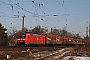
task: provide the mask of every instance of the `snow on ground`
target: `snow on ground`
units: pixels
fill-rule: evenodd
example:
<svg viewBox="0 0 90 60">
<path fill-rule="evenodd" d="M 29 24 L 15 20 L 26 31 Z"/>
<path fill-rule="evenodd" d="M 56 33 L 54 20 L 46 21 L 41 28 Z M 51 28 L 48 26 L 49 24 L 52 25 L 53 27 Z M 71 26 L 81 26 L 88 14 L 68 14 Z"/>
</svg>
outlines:
<svg viewBox="0 0 90 60">
<path fill-rule="evenodd" d="M 64 57 L 63 60 L 70 60 L 68 59 L 73 58 L 75 60 L 90 60 L 90 57 L 82 57 L 70 56 L 66 56 L 68 57 Z"/>
<path fill-rule="evenodd" d="M 75 57 L 74 60 L 90 60 L 90 57 Z"/>
<path fill-rule="evenodd" d="M 54 57 L 53 60 L 55 60 L 61 57 L 67 53 L 71 51 L 67 51 L 62 54 Z"/>
</svg>

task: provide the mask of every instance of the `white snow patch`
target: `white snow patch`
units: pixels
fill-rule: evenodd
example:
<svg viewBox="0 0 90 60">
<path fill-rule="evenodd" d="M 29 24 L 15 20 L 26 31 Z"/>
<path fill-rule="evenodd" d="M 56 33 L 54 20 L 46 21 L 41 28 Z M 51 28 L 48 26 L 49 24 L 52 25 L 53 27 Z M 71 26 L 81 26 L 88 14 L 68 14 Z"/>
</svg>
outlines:
<svg viewBox="0 0 90 60">
<path fill-rule="evenodd" d="M 90 60 L 90 57 L 82 57 L 70 56 L 66 56 L 68 57 L 64 57 L 63 60 L 70 60 L 68 59 L 73 58 L 75 60 Z"/>
<path fill-rule="evenodd" d="M 67 51 L 62 54 L 54 57 L 53 60 L 55 60 L 63 56 L 67 53 L 71 51 Z"/>
<path fill-rule="evenodd" d="M 75 57 L 74 60 L 90 60 L 90 57 Z"/>
</svg>

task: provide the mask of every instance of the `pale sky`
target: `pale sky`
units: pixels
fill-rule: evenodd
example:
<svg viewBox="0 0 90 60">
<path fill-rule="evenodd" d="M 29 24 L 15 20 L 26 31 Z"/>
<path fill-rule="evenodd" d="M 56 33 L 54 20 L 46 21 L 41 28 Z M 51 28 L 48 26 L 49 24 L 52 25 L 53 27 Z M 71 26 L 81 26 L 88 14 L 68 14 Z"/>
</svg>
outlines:
<svg viewBox="0 0 90 60">
<path fill-rule="evenodd" d="M 5 28 L 10 29 L 10 27 L 14 27 L 13 26 L 17 29 L 20 30 L 22 26 L 22 16 L 24 15 L 26 16 L 25 21 L 25 28 L 26 26 L 29 30 L 30 29 L 38 25 L 41 25 L 42 27 L 44 26 L 48 27 L 48 29 L 56 27 L 58 29 L 63 29 L 66 25 L 67 23 L 67 29 L 69 32 L 78 33 L 82 36 L 85 36 L 86 34 L 86 27 L 90 24 L 88 23 L 90 19 L 90 0 L 33 0 L 34 2 L 33 4 L 32 0 L 0 0 L 0 23 L 2 23 Z M 53 15 L 57 15 L 58 16 L 53 16 Z M 42 19 L 44 20 L 41 20 Z"/>
</svg>

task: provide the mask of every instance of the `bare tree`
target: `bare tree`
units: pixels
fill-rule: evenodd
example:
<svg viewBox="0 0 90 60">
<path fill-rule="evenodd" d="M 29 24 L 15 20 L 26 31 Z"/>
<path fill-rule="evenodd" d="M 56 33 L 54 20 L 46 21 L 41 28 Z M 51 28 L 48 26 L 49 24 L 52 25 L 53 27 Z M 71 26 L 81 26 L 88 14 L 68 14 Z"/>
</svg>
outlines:
<svg viewBox="0 0 90 60">
<path fill-rule="evenodd" d="M 15 46 L 16 44 L 16 33 L 18 32 L 15 27 L 10 27 L 10 30 L 8 30 L 8 37 L 9 41 L 8 42 L 9 46 Z"/>
<path fill-rule="evenodd" d="M 47 27 L 43 28 L 39 25 L 40 26 L 36 26 L 33 30 L 32 28 L 32 33 L 36 34 L 40 34 L 45 33 L 49 30 L 46 28 Z"/>
</svg>

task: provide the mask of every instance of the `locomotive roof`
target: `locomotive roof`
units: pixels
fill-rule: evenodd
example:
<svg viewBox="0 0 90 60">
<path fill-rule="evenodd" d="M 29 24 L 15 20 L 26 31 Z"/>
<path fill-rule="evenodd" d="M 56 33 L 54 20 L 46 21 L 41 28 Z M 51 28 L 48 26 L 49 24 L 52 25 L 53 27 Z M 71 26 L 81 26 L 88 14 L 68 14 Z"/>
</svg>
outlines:
<svg viewBox="0 0 90 60">
<path fill-rule="evenodd" d="M 36 36 L 40 36 L 42 35 L 36 34 L 31 34 Z"/>
</svg>

